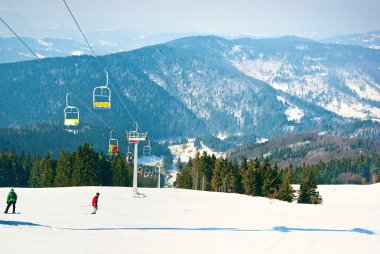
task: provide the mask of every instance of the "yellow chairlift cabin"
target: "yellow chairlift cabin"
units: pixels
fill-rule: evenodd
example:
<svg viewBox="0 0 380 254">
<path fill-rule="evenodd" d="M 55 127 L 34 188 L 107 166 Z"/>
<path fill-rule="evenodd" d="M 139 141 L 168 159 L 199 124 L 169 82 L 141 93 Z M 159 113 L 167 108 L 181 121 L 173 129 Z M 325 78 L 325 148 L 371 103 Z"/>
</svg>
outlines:
<svg viewBox="0 0 380 254">
<path fill-rule="evenodd" d="M 66 95 L 66 106 L 64 110 L 64 125 L 68 127 L 73 126 L 78 126 L 79 124 L 79 109 L 73 106 L 70 106 L 69 103 L 69 97 L 70 93 L 69 91 Z"/>
<path fill-rule="evenodd" d="M 111 92 L 109 88 L 108 87 L 108 73 L 104 68 L 104 72 L 106 73 L 106 85 L 104 86 L 95 87 L 93 91 L 93 105 L 94 109 L 110 109 L 111 107 Z"/>
</svg>

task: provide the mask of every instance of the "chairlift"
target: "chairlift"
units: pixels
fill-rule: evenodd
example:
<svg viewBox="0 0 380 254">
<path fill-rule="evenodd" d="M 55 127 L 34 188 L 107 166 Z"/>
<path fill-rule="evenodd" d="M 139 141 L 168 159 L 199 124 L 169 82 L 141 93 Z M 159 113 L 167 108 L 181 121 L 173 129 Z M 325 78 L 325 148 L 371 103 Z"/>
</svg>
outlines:
<svg viewBox="0 0 380 254">
<path fill-rule="evenodd" d="M 93 105 L 94 109 L 110 109 L 111 107 L 111 92 L 109 88 L 108 87 L 108 73 L 104 68 L 104 70 L 106 74 L 106 85 L 104 86 L 95 87 L 93 91 Z"/>
<path fill-rule="evenodd" d="M 144 146 L 143 149 L 143 154 L 144 156 L 148 156 L 151 155 L 151 150 L 150 141 L 148 138 L 148 145 Z"/>
<path fill-rule="evenodd" d="M 126 138 L 129 142 L 131 144 L 136 144 L 140 142 L 138 141 L 146 141 L 147 139 L 147 133 L 139 133 L 138 130 L 138 126 L 137 122 L 135 122 L 136 126 L 136 130 L 128 132 Z"/>
<path fill-rule="evenodd" d="M 66 106 L 64 110 L 64 125 L 68 127 L 73 126 L 78 126 L 79 122 L 79 109 L 73 106 L 69 106 L 69 96 L 70 92 L 69 91 L 66 95 Z"/>
<path fill-rule="evenodd" d="M 133 153 L 131 152 L 130 151 L 128 146 L 128 150 L 126 154 L 126 162 L 128 163 L 132 163 L 133 159 Z"/>
<path fill-rule="evenodd" d="M 113 130 L 111 130 L 110 135 L 109 144 L 108 153 L 111 154 L 117 154 L 118 152 L 118 140 L 114 138 L 112 138 L 112 134 Z"/>
</svg>

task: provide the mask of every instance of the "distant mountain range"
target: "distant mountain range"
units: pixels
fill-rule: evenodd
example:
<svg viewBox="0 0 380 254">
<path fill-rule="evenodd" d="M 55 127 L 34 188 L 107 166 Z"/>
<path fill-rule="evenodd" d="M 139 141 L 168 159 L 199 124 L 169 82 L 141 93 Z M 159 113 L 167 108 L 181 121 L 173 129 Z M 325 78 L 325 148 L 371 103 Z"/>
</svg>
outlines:
<svg viewBox="0 0 380 254">
<path fill-rule="evenodd" d="M 35 39 L 29 38 L 25 37 L 27 38 L 22 38 L 27 44 L 38 56 L 42 58 L 47 57 L 64 57 L 72 55 L 77 55 L 90 54 L 90 52 L 86 45 L 69 39 L 49 39 L 51 38 Z M 21 61 L 28 60 L 34 60 L 35 56 L 15 37 L 0 37 L 0 63 L 5 63 Z"/>
<path fill-rule="evenodd" d="M 173 40 L 191 36 L 200 36 L 199 34 L 193 33 L 178 33 L 156 34 L 151 34 L 139 31 L 130 31 L 126 32 L 114 31 L 88 31 L 86 35 L 95 51 L 97 55 L 103 55 L 132 50 L 144 47 L 168 42 Z M 29 46 L 42 57 L 58 57 L 76 55 L 92 54 L 91 53 L 84 41 L 80 38 L 73 39 L 69 38 L 62 39 L 52 38 L 37 38 L 23 37 Z M 0 37 L 0 63 L 7 63 L 28 60 L 33 60 L 31 53 L 14 37 Z M 349 45 L 355 45 L 375 49 L 380 49 L 380 30 L 368 32 L 368 33 L 345 35 L 320 40 L 317 42 Z M 229 39 L 237 39 L 243 36 L 220 36 Z M 251 39 L 261 39 L 258 37 L 254 37 L 250 36 Z"/>
<path fill-rule="evenodd" d="M 88 32 L 86 35 L 97 55 L 104 55 L 118 52 L 127 51 L 147 46 L 166 42 L 191 35 L 192 34 L 162 34 L 152 35 L 136 31 L 125 33 L 109 31 L 105 31 L 101 32 Z M 41 58 L 50 57 L 60 57 L 76 55 L 91 55 L 91 51 L 83 40 L 65 39 L 43 38 L 37 38 L 23 37 L 22 39 L 30 46 L 32 50 L 38 54 Z M 25 46 L 15 37 L 0 37 L 0 63 L 8 63 L 27 60 L 34 60 L 35 58 Z"/>
<path fill-rule="evenodd" d="M 105 78 L 93 57 L 75 56 L 5 64 L 0 64 L 0 88 L 6 96 L 1 100 L 0 125 L 4 127 L 18 127 L 32 123 L 58 121 L 63 122 L 63 110 L 67 91 L 73 92 L 72 103 L 81 109 L 81 121 L 91 125 L 102 125 L 106 123 L 121 132 L 135 128 L 126 106 L 142 129 L 150 134 L 155 140 L 188 137 L 218 137 L 225 140 L 249 136 L 251 140 L 269 139 L 297 132 L 315 130 L 319 132 L 331 130 L 335 126 L 362 120 L 380 120 L 380 51 L 357 46 L 325 44 L 296 37 L 287 37 L 272 39 L 248 39 L 228 40 L 213 36 L 194 36 L 131 51 L 98 57 L 110 74 L 113 94 L 111 110 L 96 111 L 97 117 L 87 109 L 91 107 L 93 87 L 105 84 Z M 120 101 L 116 93 L 120 95 L 124 105 Z"/>
<path fill-rule="evenodd" d="M 328 43 L 342 44 L 349 45 L 356 45 L 374 49 L 380 49 L 380 30 L 375 30 L 377 31 L 366 32 L 368 33 L 355 34 L 339 36 L 321 40 L 321 42 Z"/>
<path fill-rule="evenodd" d="M 278 162 L 280 167 L 285 168 L 290 162 L 293 166 L 312 165 L 321 162 L 327 162 L 344 158 L 354 157 L 362 155 L 370 155 L 374 153 L 380 156 L 380 127 L 375 127 L 371 129 L 376 132 L 378 137 L 377 141 L 354 137 L 347 137 L 329 134 L 328 132 L 308 132 L 292 134 L 287 136 L 273 139 L 261 144 L 240 146 L 229 150 L 227 155 L 230 159 L 239 161 L 244 157 L 248 159 L 258 158 L 262 159 L 266 158 Z"/>
</svg>

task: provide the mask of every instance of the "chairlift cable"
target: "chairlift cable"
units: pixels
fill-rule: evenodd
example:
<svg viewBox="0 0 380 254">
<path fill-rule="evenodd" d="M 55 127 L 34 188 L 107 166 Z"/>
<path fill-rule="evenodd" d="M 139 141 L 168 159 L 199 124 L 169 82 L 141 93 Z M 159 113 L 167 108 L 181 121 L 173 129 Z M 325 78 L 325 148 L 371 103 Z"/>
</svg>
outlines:
<svg viewBox="0 0 380 254">
<path fill-rule="evenodd" d="M 27 44 L 9 25 L 0 17 L 1 20 L 8 28 L 23 44 L 38 60 L 42 60 L 42 58 L 38 57 L 38 56 Z M 103 123 L 104 125 L 110 129 L 114 129 L 109 125 L 94 112 L 89 108 L 87 107 L 85 103 L 84 103 L 72 92 L 70 92 L 81 104 L 93 114 L 95 115 L 97 119 Z M 120 134 L 118 135 L 124 136 L 124 135 L 117 131 L 114 132 L 118 134 Z M 47 68 L 46 65 L 45 67 Z"/>
<path fill-rule="evenodd" d="M 65 0 L 62 0 L 64 3 L 71 16 L 76 24 L 82 36 L 86 42 L 88 46 L 91 50 L 92 54 L 100 68 L 107 76 L 107 80 L 108 80 L 111 87 L 112 87 L 123 106 L 128 114 L 132 120 L 136 125 L 137 126 L 139 126 L 137 121 L 135 119 L 131 113 L 128 109 L 117 90 L 109 80 L 108 78 L 108 74 L 107 72 L 100 62 L 94 51 L 86 37 L 84 33 L 71 10 Z M 141 131 L 143 132 L 144 131 L 140 128 Z"/>
<path fill-rule="evenodd" d="M 3 0 L 9 8 L 10 9 L 12 10 L 15 15 L 16 16 L 17 16 L 19 20 L 23 23 L 34 36 L 37 40 L 38 37 L 31 27 L 26 23 L 26 22 L 16 11 L 9 3 L 7 0 Z"/>
<path fill-rule="evenodd" d="M 38 60 L 39 60 L 43 59 L 39 57 L 26 43 L 20 36 L 16 34 L 12 28 L 0 17 L 0 19 L 7 27 L 24 45 Z"/>
<path fill-rule="evenodd" d="M 107 75 L 107 72 L 106 72 L 104 67 L 103 66 L 100 62 L 93 49 L 89 42 L 80 26 L 70 8 L 65 0 L 62 0 L 74 21 L 80 32 L 82 36 L 86 42 L 91 51 L 93 56 L 97 62 L 97 63 L 102 71 Z M 116 94 L 119 99 L 127 112 L 135 124 L 137 122 L 131 113 L 128 109 L 121 97 L 113 85 L 112 82 L 109 82 L 110 86 L 112 87 Z"/>
<path fill-rule="evenodd" d="M 83 106 L 89 111 L 100 121 L 108 128 L 111 130 L 112 130 L 116 133 L 122 136 L 124 136 L 124 134 L 122 134 L 118 131 L 114 130 L 115 129 L 108 124 L 100 117 L 90 108 L 77 96 L 73 93 L 71 91 L 71 93 L 79 102 Z"/>
</svg>

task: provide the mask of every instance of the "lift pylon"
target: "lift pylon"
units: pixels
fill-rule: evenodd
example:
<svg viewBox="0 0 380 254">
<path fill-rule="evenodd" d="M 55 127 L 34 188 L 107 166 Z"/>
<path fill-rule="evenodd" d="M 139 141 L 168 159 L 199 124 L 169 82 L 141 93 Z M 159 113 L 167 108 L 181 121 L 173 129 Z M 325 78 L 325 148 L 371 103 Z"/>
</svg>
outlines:
<svg viewBox="0 0 380 254">
<path fill-rule="evenodd" d="M 147 133 L 139 133 L 138 130 L 138 126 L 136 122 L 136 130 L 134 131 L 129 131 L 126 136 L 126 138 L 130 144 L 134 144 L 135 145 L 134 158 L 134 162 L 133 181 L 133 196 L 136 197 L 144 197 L 144 195 L 139 193 L 138 194 L 137 185 L 137 175 L 138 155 L 138 143 L 141 141 L 146 141 L 147 139 Z"/>
</svg>

